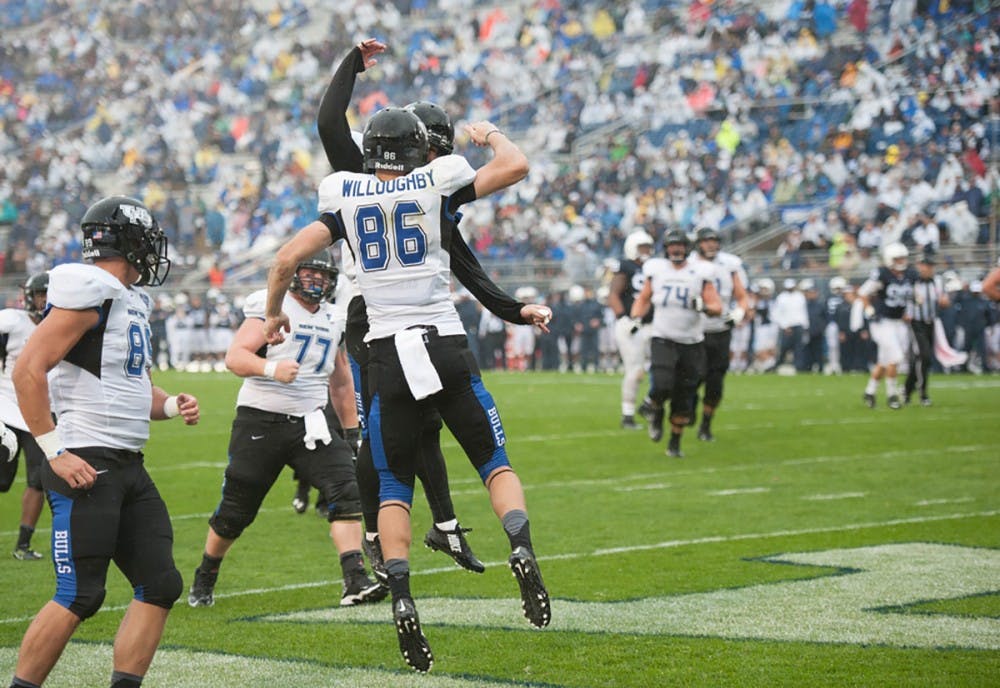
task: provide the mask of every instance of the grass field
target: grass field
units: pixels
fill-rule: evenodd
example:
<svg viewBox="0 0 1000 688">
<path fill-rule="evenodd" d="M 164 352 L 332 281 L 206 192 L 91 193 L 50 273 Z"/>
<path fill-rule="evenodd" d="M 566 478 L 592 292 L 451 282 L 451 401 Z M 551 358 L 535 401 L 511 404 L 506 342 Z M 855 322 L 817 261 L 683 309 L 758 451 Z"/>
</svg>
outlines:
<svg viewBox="0 0 1000 688">
<path fill-rule="evenodd" d="M 474 472 L 448 434 L 443 438 L 457 511 L 488 571 L 480 576 L 461 571 L 442 555 L 414 547 L 412 587 L 436 661 L 430 676 L 412 675 L 399 657 L 388 604 L 339 610 L 339 567 L 322 522 L 312 513 L 297 515 L 291 510 L 292 479 L 281 478 L 257 518 L 223 564 L 213 609 L 176 606 L 145 686 L 561 686 L 1000 686 L 1000 378 L 938 377 L 931 382 L 935 406 L 869 410 L 861 404 L 862 377 L 730 377 L 712 445 L 685 436 L 686 459 L 668 459 L 644 434 L 618 431 L 618 377 L 605 375 L 501 374 L 486 377 L 505 421 L 510 455 L 526 486 L 533 536 L 553 602 L 552 627 L 534 632 L 521 616 L 516 585 L 505 563 L 509 548 Z M 191 375 L 162 373 L 156 381 L 170 391 L 190 391 L 200 397 L 204 421 L 194 429 L 176 422 L 155 424 L 146 460 L 175 520 L 175 557 L 187 585 L 200 558 L 209 514 L 217 502 L 238 379 L 224 374 Z M 111 572 L 105 609 L 83 625 L 46 686 L 107 686 L 110 669 L 110 642 L 131 593 L 118 571 Z M 51 564 L 16 562 L 5 553 L 0 559 L 0 682 L 11 677 L 18 645 L 30 618 L 54 591 Z M 0 540 L 9 551 L 15 540 L 23 477 L 0 501 Z M 430 520 L 419 489 L 414 519 L 418 544 Z M 45 513 L 35 543 L 47 553 L 49 516 Z"/>
</svg>

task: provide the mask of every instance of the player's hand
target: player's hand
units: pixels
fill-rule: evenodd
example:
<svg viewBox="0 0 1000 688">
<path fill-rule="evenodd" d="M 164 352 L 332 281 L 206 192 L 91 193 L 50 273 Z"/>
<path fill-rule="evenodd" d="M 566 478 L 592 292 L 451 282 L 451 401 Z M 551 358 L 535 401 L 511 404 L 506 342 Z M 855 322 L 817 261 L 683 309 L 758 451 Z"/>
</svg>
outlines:
<svg viewBox="0 0 1000 688">
<path fill-rule="evenodd" d="M 364 68 L 367 69 L 373 67 L 377 62 L 374 56 L 383 52 L 386 50 L 386 45 L 373 38 L 368 38 L 357 45 L 361 52 Z"/>
<path fill-rule="evenodd" d="M 299 365 L 296 361 L 288 359 L 284 359 L 277 362 L 274 375 L 274 379 L 280 382 L 287 384 L 292 382 L 296 379 L 299 369 Z"/>
<path fill-rule="evenodd" d="M 868 319 L 872 319 L 875 315 L 875 308 L 871 305 L 866 305 L 864 308 L 864 316 Z"/>
<path fill-rule="evenodd" d="M 725 320 L 735 325 L 738 325 L 743 322 L 746 314 L 744 309 L 738 306 L 736 306 L 726 315 Z"/>
<path fill-rule="evenodd" d="M 198 402 L 194 396 L 184 393 L 177 394 L 177 404 L 180 415 L 186 425 L 196 425 L 200 418 L 200 410 Z"/>
<path fill-rule="evenodd" d="M 700 296 L 694 296 L 691 303 L 692 310 L 699 312 L 704 312 L 704 299 Z"/>
<path fill-rule="evenodd" d="M 492 131 L 500 132 L 500 128 L 488 121 L 481 121 L 465 125 L 465 130 L 474 144 L 478 146 L 484 146 L 488 144 L 486 138 Z"/>
<path fill-rule="evenodd" d="M 263 329 L 265 338 L 268 344 L 272 345 L 281 344 L 284 340 L 284 336 L 283 332 L 290 332 L 290 322 L 288 316 L 282 311 L 278 316 L 274 317 L 270 316 L 266 317 L 264 322 Z"/>
<path fill-rule="evenodd" d="M 630 335 L 634 335 L 641 329 L 642 325 L 642 318 L 636 317 L 631 319 L 631 326 L 629 332 Z"/>
<path fill-rule="evenodd" d="M 78 456 L 67 450 L 50 461 L 49 465 L 55 474 L 63 480 L 73 489 L 88 490 L 94 485 L 98 475 L 95 468 Z"/>
<path fill-rule="evenodd" d="M 552 310 L 546 306 L 535 304 L 527 304 L 520 309 L 520 315 L 525 322 L 538 327 L 545 333 L 551 332 L 547 326 L 551 320 L 552 316 Z"/>
</svg>

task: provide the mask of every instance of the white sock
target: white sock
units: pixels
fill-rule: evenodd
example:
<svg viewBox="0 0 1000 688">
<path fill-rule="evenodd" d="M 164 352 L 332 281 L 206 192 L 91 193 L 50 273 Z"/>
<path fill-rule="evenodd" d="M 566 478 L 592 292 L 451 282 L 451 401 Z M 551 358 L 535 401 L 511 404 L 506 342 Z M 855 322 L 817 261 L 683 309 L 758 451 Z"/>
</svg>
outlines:
<svg viewBox="0 0 1000 688">
<path fill-rule="evenodd" d="M 622 404 L 622 416 L 635 416 L 635 404 Z"/>
<path fill-rule="evenodd" d="M 894 396 L 898 394 L 897 382 L 896 378 L 890 378 L 886 377 L 886 391 L 888 396 Z"/>
<path fill-rule="evenodd" d="M 877 391 L 878 381 L 874 378 L 870 378 L 865 388 L 865 394 L 874 395 Z"/>
<path fill-rule="evenodd" d="M 454 518 L 448 521 L 440 523 L 435 523 L 435 526 L 440 530 L 444 531 L 453 532 L 458 526 L 458 520 Z"/>
</svg>

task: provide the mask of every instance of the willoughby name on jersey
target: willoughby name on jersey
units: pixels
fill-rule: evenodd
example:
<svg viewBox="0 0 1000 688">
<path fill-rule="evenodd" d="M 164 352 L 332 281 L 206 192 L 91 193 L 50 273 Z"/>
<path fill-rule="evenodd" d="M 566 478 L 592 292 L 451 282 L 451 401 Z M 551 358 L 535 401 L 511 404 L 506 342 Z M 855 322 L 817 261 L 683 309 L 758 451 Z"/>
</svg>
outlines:
<svg viewBox="0 0 1000 688">
<path fill-rule="evenodd" d="M 255 376 L 245 378 L 238 394 L 237 405 L 278 413 L 301 416 L 327 405 L 329 379 L 335 367 L 336 353 L 344 332 L 344 321 L 335 318 L 333 305 L 322 301 L 314 314 L 304 307 L 292 296 L 286 294 L 282 307 L 290 322 L 290 332 L 282 343 L 275 345 L 266 344 L 258 353 L 269 361 L 294 360 L 299 363 L 299 371 L 293 383 L 283 383 L 267 377 Z M 249 294 L 243 306 L 245 317 L 263 320 L 266 306 L 266 289 Z"/>
<path fill-rule="evenodd" d="M 451 270 L 447 242 L 451 236 L 441 229 L 454 221 L 457 208 L 451 198 L 474 181 L 476 172 L 462 156 L 449 155 L 438 158 L 406 175 L 388 180 L 379 180 L 369 174 L 336 171 L 320 183 L 318 209 L 334 240 L 345 239 L 354 258 L 358 283 L 367 305 L 370 328 L 366 340 L 382 339 L 412 326 L 434 326 L 442 336 L 464 334 L 465 330 L 450 298 Z"/>
<path fill-rule="evenodd" d="M 664 258 L 651 258 L 643 264 L 643 274 L 651 284 L 654 315 L 652 326 L 652 335 L 683 344 L 692 344 L 705 340 L 700 311 L 694 310 L 694 300 L 701 296 L 704 285 L 714 279 L 714 269 L 707 264 L 687 262 L 679 268 Z"/>
</svg>

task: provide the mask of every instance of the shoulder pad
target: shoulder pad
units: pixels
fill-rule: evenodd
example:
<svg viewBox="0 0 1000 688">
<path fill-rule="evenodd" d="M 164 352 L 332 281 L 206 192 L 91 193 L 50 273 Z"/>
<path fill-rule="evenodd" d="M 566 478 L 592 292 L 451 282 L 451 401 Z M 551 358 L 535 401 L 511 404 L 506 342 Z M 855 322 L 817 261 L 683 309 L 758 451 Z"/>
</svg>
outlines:
<svg viewBox="0 0 1000 688">
<path fill-rule="evenodd" d="M 433 187 L 444 195 L 449 195 L 473 182 L 477 173 L 463 156 L 451 154 L 436 158 L 426 165 L 418 170 L 427 170 L 433 174 Z"/>
<path fill-rule="evenodd" d="M 48 302 L 50 306 L 71 310 L 83 310 L 100 306 L 106 299 L 119 297 L 125 289 L 119 280 L 105 270 L 90 264 L 75 263 L 61 265 L 52 269 L 49 274 Z"/>
<path fill-rule="evenodd" d="M 247 296 L 244 302 L 243 309 L 245 318 L 253 318 L 264 319 L 265 315 L 267 290 L 258 290 Z"/>
</svg>

